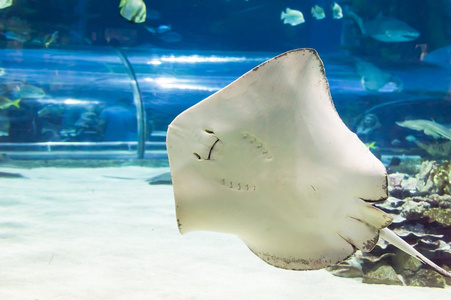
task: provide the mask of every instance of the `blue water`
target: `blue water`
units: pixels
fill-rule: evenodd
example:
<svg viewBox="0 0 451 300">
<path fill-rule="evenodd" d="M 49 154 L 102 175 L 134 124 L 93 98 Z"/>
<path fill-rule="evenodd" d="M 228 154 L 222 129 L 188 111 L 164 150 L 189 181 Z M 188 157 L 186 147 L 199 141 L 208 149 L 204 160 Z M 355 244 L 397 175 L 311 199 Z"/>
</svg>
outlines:
<svg viewBox="0 0 451 300">
<path fill-rule="evenodd" d="M 344 18 L 333 20 L 331 8 L 334 1 L 264 1 L 227 0 L 147 1 L 147 20 L 137 25 L 119 16 L 118 1 L 48 1 L 44 3 L 28 0 L 17 0 L 13 6 L 0 10 L 0 18 L 4 24 L 0 44 L 1 66 L 6 74 L 0 78 L 2 96 L 15 99 L 17 86 L 24 83 L 43 89 L 45 97 L 27 97 L 21 100 L 20 109 L 13 107 L 0 111 L 0 150 L 5 150 L 5 143 L 94 142 L 102 141 L 102 135 L 93 128 L 86 134 L 77 134 L 84 112 L 98 117 L 102 110 L 113 105 L 120 98 L 134 99 L 138 113 L 145 118 L 139 126 L 144 140 L 151 142 L 154 138 L 163 136 L 168 124 L 182 111 L 217 91 L 262 62 L 284 51 L 305 47 L 315 48 L 324 62 L 333 100 L 341 117 L 353 131 L 368 112 L 377 116 L 382 126 L 376 142 L 389 153 L 395 140 L 402 140 L 412 132 L 397 126 L 395 122 L 409 118 L 434 120 L 444 125 L 451 124 L 449 102 L 450 76 L 449 41 L 451 37 L 451 28 L 449 24 L 450 6 L 446 1 L 412 1 L 408 3 L 387 1 L 337 1 L 343 9 Z M 373 20 L 380 14 L 400 20 L 420 32 L 420 36 L 413 41 L 385 43 L 363 35 L 356 22 L 346 16 L 351 11 L 360 16 L 364 23 Z M 295 26 L 283 23 L 279 16 L 287 7 L 303 12 L 305 23 Z M 309 11 L 314 4 L 324 8 L 327 17 L 317 21 Z M 154 32 L 160 25 L 170 29 L 171 39 Z M 57 30 L 58 38 L 46 47 L 42 41 Z M 14 35 L 19 36 L 26 41 L 15 40 Z M 413 146 L 401 143 L 404 148 Z"/>
</svg>

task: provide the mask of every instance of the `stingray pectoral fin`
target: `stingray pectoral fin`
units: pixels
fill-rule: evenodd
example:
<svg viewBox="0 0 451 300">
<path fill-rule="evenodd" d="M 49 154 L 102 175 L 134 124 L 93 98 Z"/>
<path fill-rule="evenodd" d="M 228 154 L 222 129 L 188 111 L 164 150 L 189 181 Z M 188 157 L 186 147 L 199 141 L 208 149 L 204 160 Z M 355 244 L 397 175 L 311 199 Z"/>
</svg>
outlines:
<svg viewBox="0 0 451 300">
<path fill-rule="evenodd" d="M 284 232 L 281 237 L 275 235 L 264 240 L 243 240 L 252 252 L 265 262 L 273 266 L 284 269 L 293 270 L 314 270 L 323 268 L 337 263 L 344 260 L 350 256 L 355 252 L 355 248 L 349 243 L 334 232 L 327 232 L 323 231 L 319 233 L 310 231 L 310 234 L 299 232 L 292 232 L 288 235 L 284 236 Z M 288 236 L 290 239 L 285 238 Z"/>
<path fill-rule="evenodd" d="M 451 278 L 451 273 L 447 271 L 440 267 L 420 253 L 416 250 L 410 245 L 390 230 L 387 228 L 383 228 L 385 229 L 380 230 L 380 237 L 398 248 L 408 254 L 418 259 L 431 267 L 436 271 L 442 275 Z"/>
<path fill-rule="evenodd" d="M 392 217 L 386 213 L 359 199 L 355 199 L 353 206 L 356 209 L 348 215 L 341 223 L 340 229 L 337 233 L 350 244 L 364 252 L 368 252 L 372 250 L 377 243 L 379 236 L 379 229 L 384 228 L 392 223 Z"/>
<path fill-rule="evenodd" d="M 365 203 L 364 202 L 364 206 L 360 205 L 359 208 L 359 216 L 361 217 L 354 217 L 359 220 L 364 220 L 365 223 L 377 229 L 381 229 L 386 227 L 390 225 L 393 221 L 393 217 L 381 210 L 369 204 Z"/>
<path fill-rule="evenodd" d="M 377 243 L 379 236 L 378 230 L 362 221 L 351 217 L 349 217 L 344 221 L 344 225 L 341 229 L 337 234 L 345 240 L 356 248 L 364 252 L 368 252 L 372 250 Z"/>
<path fill-rule="evenodd" d="M 388 196 L 387 172 L 384 166 L 370 151 L 367 146 L 360 142 L 357 136 L 354 135 L 356 146 L 346 154 L 347 158 L 347 165 L 344 167 L 348 169 L 350 182 L 355 183 L 351 185 L 352 193 L 363 200 L 370 202 L 385 200 Z"/>
</svg>

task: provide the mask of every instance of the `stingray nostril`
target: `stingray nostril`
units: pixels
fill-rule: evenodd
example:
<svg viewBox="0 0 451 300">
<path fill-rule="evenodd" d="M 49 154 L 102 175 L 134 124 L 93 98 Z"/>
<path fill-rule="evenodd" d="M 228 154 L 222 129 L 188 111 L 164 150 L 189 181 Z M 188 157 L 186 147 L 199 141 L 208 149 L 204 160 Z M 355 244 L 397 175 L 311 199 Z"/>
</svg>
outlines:
<svg viewBox="0 0 451 300">
<path fill-rule="evenodd" d="M 201 160 L 201 156 L 197 153 L 193 153 L 194 156 L 199 160 Z"/>
<path fill-rule="evenodd" d="M 205 129 L 205 132 L 209 134 L 214 134 L 214 131 L 207 129 Z"/>
</svg>

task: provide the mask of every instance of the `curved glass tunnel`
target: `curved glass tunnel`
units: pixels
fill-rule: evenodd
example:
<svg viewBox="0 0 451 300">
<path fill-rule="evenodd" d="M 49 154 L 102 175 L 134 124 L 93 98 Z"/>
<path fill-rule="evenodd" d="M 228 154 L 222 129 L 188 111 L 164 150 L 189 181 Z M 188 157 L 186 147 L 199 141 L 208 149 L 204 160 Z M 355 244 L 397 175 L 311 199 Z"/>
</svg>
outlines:
<svg viewBox="0 0 451 300">
<path fill-rule="evenodd" d="M 165 139 L 167 126 L 179 113 L 217 91 L 257 65 L 275 55 L 275 53 L 182 51 L 134 48 L 86 47 L 65 49 L 0 49 L 4 74 L 0 78 L 0 93 L 11 100 L 11 105 L 0 110 L 0 153 L 14 159 L 95 158 L 115 159 L 130 158 L 166 158 Z M 364 84 L 361 69 L 366 67 L 365 63 L 341 56 L 322 55 L 333 99 L 338 112 L 347 125 L 354 131 L 366 114 L 378 115 L 386 135 L 378 137 L 377 143 L 382 152 L 386 154 L 400 149 L 393 150 L 391 133 L 400 133 L 396 121 L 402 121 L 404 114 L 413 113 L 424 119 L 438 116 L 447 120 L 451 110 L 448 98 L 450 75 L 448 70 L 433 64 L 423 63 L 412 66 L 407 70 L 402 63 L 382 66 L 398 79 L 373 93 Z M 355 107 L 362 109 L 356 113 Z"/>
<path fill-rule="evenodd" d="M 129 49 L 122 50 L 110 47 L 65 49 L 64 50 L 34 49 L 0 49 L 5 76 L 0 77 L 2 94 L 16 104 L 0 111 L 0 152 L 11 158 L 29 159 L 78 158 L 124 158 L 165 157 L 165 134 L 167 126 L 178 113 L 223 87 L 248 69 L 265 60 L 270 56 L 208 53 L 201 54 Z"/>
</svg>

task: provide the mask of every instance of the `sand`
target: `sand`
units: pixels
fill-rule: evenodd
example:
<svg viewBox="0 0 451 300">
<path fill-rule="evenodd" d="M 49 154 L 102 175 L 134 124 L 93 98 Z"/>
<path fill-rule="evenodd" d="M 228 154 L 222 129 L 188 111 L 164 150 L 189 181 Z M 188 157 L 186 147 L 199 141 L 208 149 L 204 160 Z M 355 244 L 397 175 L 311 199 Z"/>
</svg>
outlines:
<svg viewBox="0 0 451 300">
<path fill-rule="evenodd" d="M 168 171 L 167 168 L 120 167 L 116 168 L 69 169 L 65 168 L 38 168 L 32 169 L 0 168 L 0 171 L 20 173 L 28 178 L 0 178 L 0 299 L 172 299 L 360 299 L 435 299 L 451 299 L 451 288 L 441 289 L 363 284 L 358 280 L 338 278 L 323 270 L 302 272 L 281 270 L 268 265 L 255 256 L 238 238 L 232 235 L 204 232 L 196 232 L 183 235 L 179 234 L 176 224 L 172 190 L 170 185 L 150 186 L 143 179 Z M 106 176 L 135 178 L 130 180 L 111 178 Z"/>
</svg>

